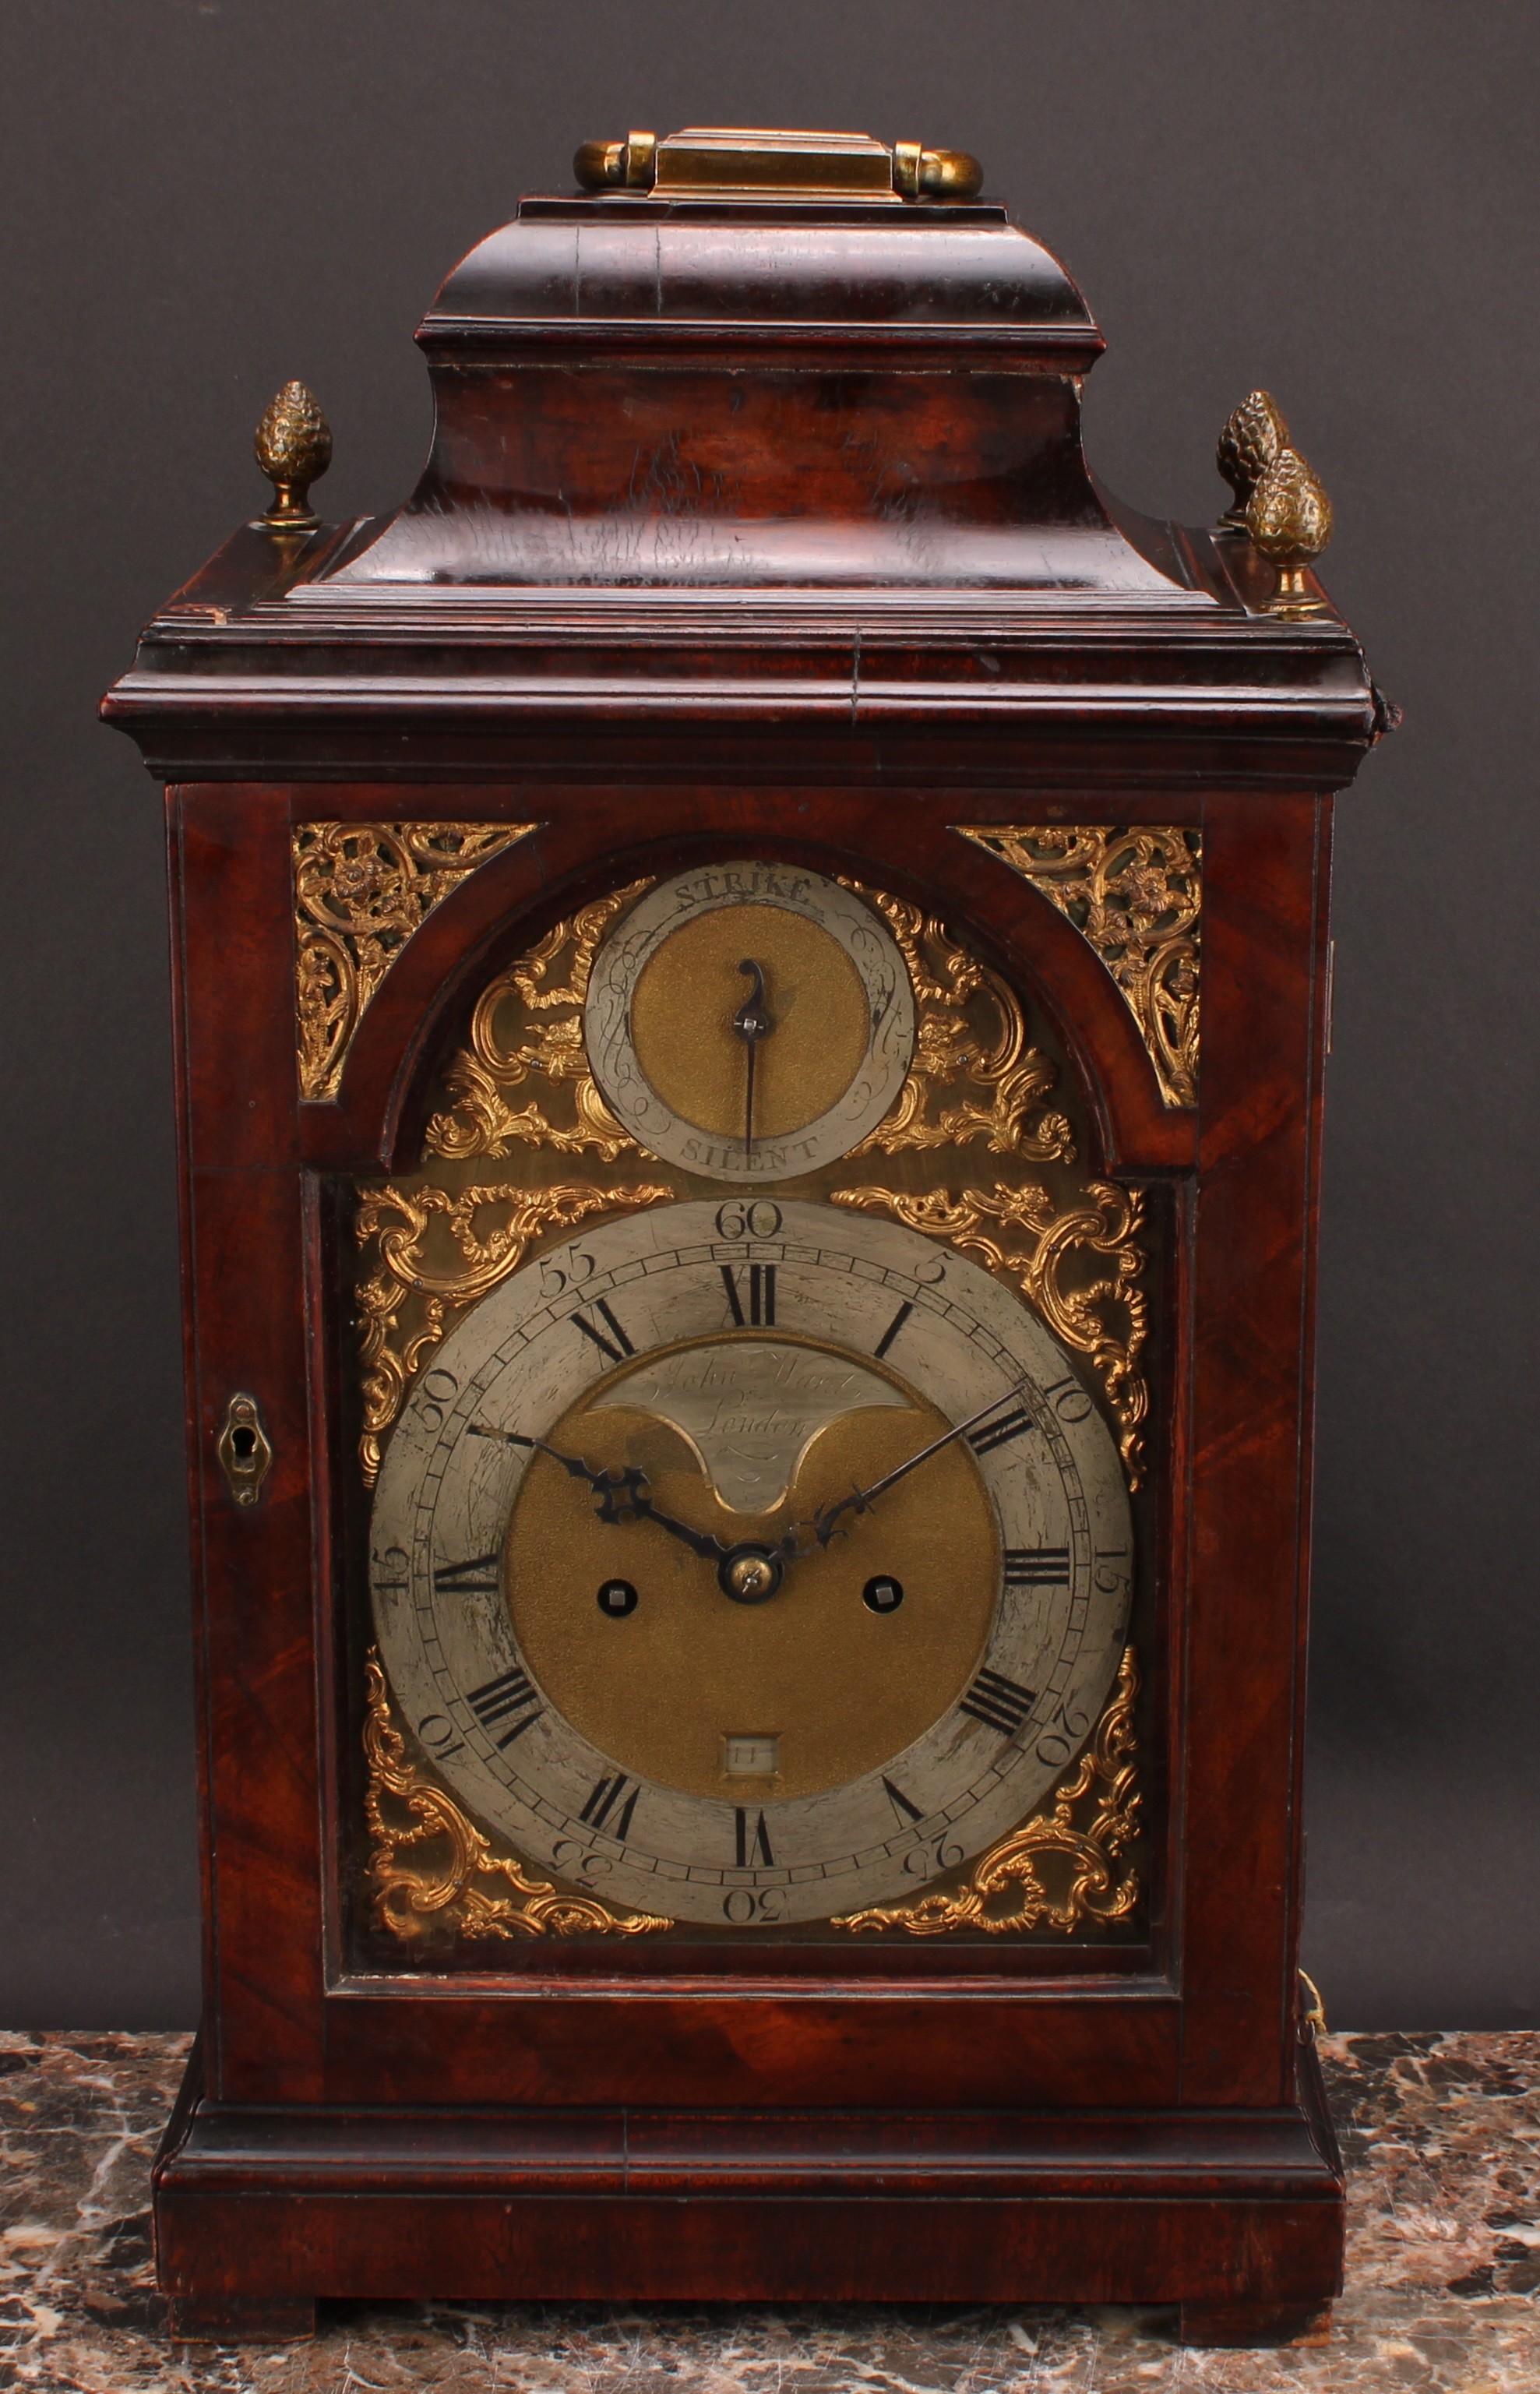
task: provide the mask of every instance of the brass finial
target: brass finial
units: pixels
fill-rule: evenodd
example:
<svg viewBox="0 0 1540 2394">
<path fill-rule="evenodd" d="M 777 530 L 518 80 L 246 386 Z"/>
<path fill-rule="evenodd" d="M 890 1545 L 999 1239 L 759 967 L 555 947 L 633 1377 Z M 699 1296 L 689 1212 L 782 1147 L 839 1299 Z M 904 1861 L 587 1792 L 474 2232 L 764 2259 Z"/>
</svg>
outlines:
<svg viewBox="0 0 1540 2394">
<path fill-rule="evenodd" d="M 1232 488 L 1235 502 L 1220 520 L 1221 527 L 1244 531 L 1246 527 L 1246 511 L 1255 488 L 1288 441 L 1288 427 L 1270 393 L 1257 389 L 1235 408 L 1219 436 L 1216 459 L 1220 475 Z"/>
<path fill-rule="evenodd" d="M 1302 570 L 1319 557 L 1331 540 L 1334 515 L 1326 492 L 1300 453 L 1285 445 L 1257 482 L 1246 509 L 1245 527 L 1253 545 L 1278 568 L 1277 586 L 1265 611 L 1283 620 L 1301 620 L 1323 612 L 1324 602 L 1308 593 Z"/>
<path fill-rule="evenodd" d="M 273 503 L 259 520 L 275 531 L 308 532 L 316 529 L 321 520 L 308 505 L 309 485 L 327 472 L 333 453 L 332 433 L 316 398 L 301 381 L 286 383 L 272 399 L 257 429 L 253 448 L 257 465 L 274 486 Z"/>
</svg>

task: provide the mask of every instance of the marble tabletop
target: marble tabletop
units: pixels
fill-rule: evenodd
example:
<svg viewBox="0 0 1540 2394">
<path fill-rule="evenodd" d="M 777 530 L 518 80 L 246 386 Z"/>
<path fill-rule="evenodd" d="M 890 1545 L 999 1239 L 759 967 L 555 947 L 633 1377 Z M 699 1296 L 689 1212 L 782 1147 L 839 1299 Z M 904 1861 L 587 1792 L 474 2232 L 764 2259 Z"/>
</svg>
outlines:
<svg viewBox="0 0 1540 2394">
<path fill-rule="evenodd" d="M 188 2039 L 168 2034 L 0 2034 L 0 2387 L 73 2394 L 388 2394 L 416 2387 L 471 2394 L 1161 2394 L 1169 2387 L 1232 2394 L 1359 2394 L 1359 2388 L 1449 2389 L 1449 2394 L 1535 2394 L 1540 2386 L 1540 2033 L 1362 2034 L 1323 2041 L 1328 2081 L 1352 2177 L 1348 2280 L 1329 2344 L 1278 2351 L 1198 2352 L 1174 2347 L 1169 2311 L 995 2307 L 725 2307 L 455 2304 L 323 2307 L 319 2337 L 300 2347 L 168 2347 L 150 2261 L 147 2172 L 182 2069 Z"/>
</svg>

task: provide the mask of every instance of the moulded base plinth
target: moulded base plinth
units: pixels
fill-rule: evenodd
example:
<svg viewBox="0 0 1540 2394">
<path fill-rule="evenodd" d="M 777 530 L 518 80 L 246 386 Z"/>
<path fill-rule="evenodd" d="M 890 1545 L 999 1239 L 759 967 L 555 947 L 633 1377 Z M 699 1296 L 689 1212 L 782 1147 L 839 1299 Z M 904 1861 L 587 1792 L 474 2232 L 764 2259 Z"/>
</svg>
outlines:
<svg viewBox="0 0 1540 2394">
<path fill-rule="evenodd" d="M 1179 2304 L 1182 2340 L 1202 2345 L 1279 2343 L 1319 2333 L 1323 2307 L 1340 2286 L 1345 2191 L 1313 2058 L 1302 2069 L 1297 2105 L 1270 2111 L 949 2113 L 272 2109 L 238 2111 L 203 2100 L 195 2057 L 154 2172 L 157 2251 L 176 2335 L 235 2341 L 303 2335 L 315 2298 L 931 2301 Z"/>
<path fill-rule="evenodd" d="M 1243 2302 L 1185 2302 L 1179 2305 L 1177 2341 L 1187 2346 L 1215 2348 L 1265 2348 L 1287 2346 L 1322 2346 L 1330 2342 L 1331 2304 L 1305 2305 Z"/>
<path fill-rule="evenodd" d="M 171 2341 L 227 2345 L 302 2341 L 315 2335 L 317 2308 L 314 2298 L 289 2296 L 212 2295 L 206 2298 L 189 2295 L 169 2297 L 167 2329 Z"/>
</svg>

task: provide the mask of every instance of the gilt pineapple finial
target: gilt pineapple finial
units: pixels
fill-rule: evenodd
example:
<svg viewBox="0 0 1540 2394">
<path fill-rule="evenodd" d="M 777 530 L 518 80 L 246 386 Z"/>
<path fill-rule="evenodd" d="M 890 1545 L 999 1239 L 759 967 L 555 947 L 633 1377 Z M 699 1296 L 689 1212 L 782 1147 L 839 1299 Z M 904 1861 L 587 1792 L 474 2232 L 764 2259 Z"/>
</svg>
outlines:
<svg viewBox="0 0 1540 2394">
<path fill-rule="evenodd" d="M 1233 504 L 1220 520 L 1221 528 L 1245 531 L 1247 507 L 1257 485 L 1288 441 L 1288 425 L 1270 392 L 1256 389 L 1233 410 L 1219 437 L 1217 453 L 1218 470 L 1233 490 Z"/>
<path fill-rule="evenodd" d="M 1257 483 L 1246 509 L 1245 527 L 1254 546 L 1278 569 L 1278 580 L 1273 595 L 1266 603 L 1266 612 L 1283 620 L 1301 620 L 1323 612 L 1325 602 L 1308 592 L 1303 572 L 1328 546 L 1333 530 L 1333 510 L 1324 488 L 1301 454 L 1285 445 Z"/>
<path fill-rule="evenodd" d="M 273 398 L 257 427 L 253 445 L 257 463 L 274 486 L 273 503 L 258 521 L 277 531 L 309 532 L 321 521 L 309 504 L 309 485 L 327 472 L 333 454 L 332 433 L 316 398 L 301 381 L 287 382 Z"/>
</svg>

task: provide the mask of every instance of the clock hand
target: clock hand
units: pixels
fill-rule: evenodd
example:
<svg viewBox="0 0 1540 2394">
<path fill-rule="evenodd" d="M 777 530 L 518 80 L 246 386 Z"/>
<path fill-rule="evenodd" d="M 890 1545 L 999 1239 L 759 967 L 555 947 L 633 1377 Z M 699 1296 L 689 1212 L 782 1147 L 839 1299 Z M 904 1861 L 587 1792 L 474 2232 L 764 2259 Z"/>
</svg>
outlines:
<svg viewBox="0 0 1540 2394">
<path fill-rule="evenodd" d="M 769 1034 L 774 1024 L 764 1004 L 765 978 L 762 967 L 751 958 L 740 962 L 740 974 L 753 977 L 752 993 L 732 1018 L 732 1028 L 745 1043 L 746 1056 L 744 1146 L 746 1156 L 752 1157 L 754 1139 L 754 1106 L 757 1043 Z"/>
<path fill-rule="evenodd" d="M 794 1559 L 803 1550 L 800 1542 L 804 1532 L 810 1531 L 819 1546 L 826 1547 L 834 1537 L 840 1516 L 848 1510 L 865 1511 L 875 1498 L 945 1447 L 968 1433 L 1029 1384 L 1024 1379 L 935 1440 L 866 1489 L 854 1490 L 833 1504 L 821 1508 L 811 1520 L 796 1524 L 781 1541 L 779 1549 Z"/>
<path fill-rule="evenodd" d="M 627 1472 L 625 1476 L 628 1482 L 636 1482 L 629 1498 L 629 1508 L 637 1517 L 652 1520 L 656 1525 L 686 1545 L 698 1555 L 720 1562 L 731 1550 L 724 1542 L 710 1533 L 702 1532 L 655 1506 L 647 1490 L 646 1474 Z M 612 1518 L 601 1512 L 601 1518 Z"/>
<path fill-rule="evenodd" d="M 469 1433 L 546 1454 L 573 1477 L 586 1480 L 599 1498 L 599 1519 L 618 1522 L 629 1517 L 649 1519 L 704 1559 L 728 1566 L 746 1554 L 776 1559 L 778 1585 L 780 1566 L 805 1556 L 804 1537 L 809 1531 L 818 1546 L 827 1547 L 836 1534 L 840 1517 L 849 1510 L 864 1511 L 881 1494 L 928 1459 L 981 1423 L 1026 1385 L 1023 1379 L 866 1488 L 853 1491 L 784 1533 L 772 1546 L 731 1545 L 663 1511 L 652 1502 L 646 1473 L 638 1467 L 597 1471 L 581 1458 L 571 1456 L 537 1437 L 473 1424 Z"/>
<path fill-rule="evenodd" d="M 600 1501 L 597 1509 L 599 1519 L 617 1522 L 630 1517 L 651 1520 L 705 1559 L 719 1561 L 732 1550 L 722 1541 L 708 1533 L 702 1532 L 657 1507 L 652 1498 L 646 1473 L 638 1467 L 596 1471 L 582 1459 L 566 1454 L 537 1437 L 472 1424 L 470 1434 L 545 1453 L 573 1477 L 586 1480 Z"/>
</svg>

